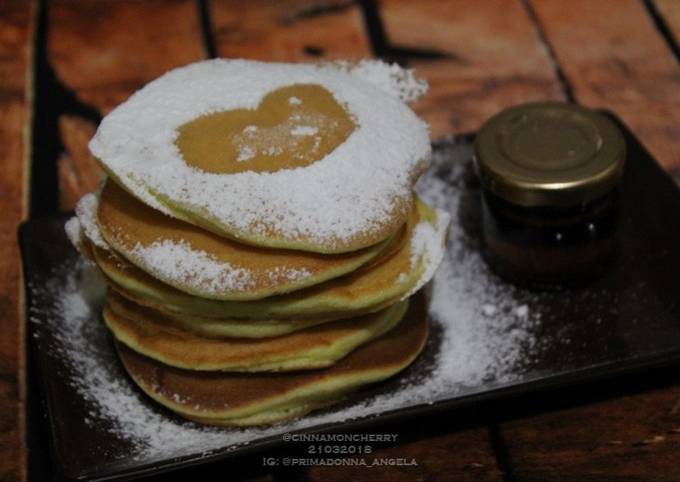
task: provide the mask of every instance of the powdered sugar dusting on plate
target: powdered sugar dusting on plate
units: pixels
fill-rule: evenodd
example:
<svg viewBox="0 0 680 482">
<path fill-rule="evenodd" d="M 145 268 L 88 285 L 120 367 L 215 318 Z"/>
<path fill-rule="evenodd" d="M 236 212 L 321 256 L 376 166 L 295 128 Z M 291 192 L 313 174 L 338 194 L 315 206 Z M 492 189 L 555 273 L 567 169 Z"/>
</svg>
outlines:
<svg viewBox="0 0 680 482">
<path fill-rule="evenodd" d="M 104 422 L 116 433 L 131 444 L 136 452 L 135 458 L 153 457 L 162 453 L 171 455 L 180 451 L 185 447 L 215 447 L 229 440 L 226 433 L 170 420 L 163 414 L 152 409 L 142 393 L 135 390 L 121 367 L 115 362 L 112 341 L 100 318 L 104 293 L 104 285 L 97 272 L 82 261 L 77 266 L 69 265 L 70 274 L 64 278 L 56 277 L 44 286 L 33 290 L 45 290 L 59 293 L 52 306 L 46 306 L 41 309 L 51 312 L 55 324 L 46 328 L 51 331 L 57 343 L 50 347 L 66 360 L 71 372 L 69 382 L 88 403 L 90 410 L 84 414 L 85 422 L 92 427 Z M 30 319 L 36 321 L 35 313 L 29 313 Z"/>
<path fill-rule="evenodd" d="M 517 301 L 514 287 L 500 281 L 489 269 L 481 256 L 476 239 L 472 239 L 463 229 L 465 208 L 461 205 L 465 194 L 463 177 L 468 164 L 451 161 L 471 159 L 471 150 L 468 144 L 452 142 L 437 151 L 431 171 L 420 180 L 415 189 L 425 201 L 450 213 L 453 221 L 443 262 L 435 274 L 429 306 L 431 316 L 444 327 L 438 360 L 425 384 L 434 400 L 440 398 L 442 394 L 434 394 L 437 383 L 443 383 L 450 391 L 456 387 L 472 387 L 487 382 L 502 383 L 511 381 L 520 374 L 523 366 L 530 361 L 532 352 L 539 349 L 538 342 L 532 334 L 540 321 L 525 301 Z"/>
<path fill-rule="evenodd" d="M 419 182 L 417 189 L 424 200 L 451 214 L 454 220 L 442 264 L 435 276 L 430 293 L 430 311 L 433 322 L 433 337 L 417 371 L 427 373 L 421 377 L 406 374 L 391 384 L 388 393 L 357 396 L 340 406 L 307 416 L 302 419 L 266 428 L 236 429 L 221 429 L 199 426 L 170 416 L 140 393 L 125 376 L 115 359 L 108 334 L 99 318 L 102 292 L 92 294 L 90 290 L 101 285 L 92 281 L 90 272 L 80 263 L 63 266 L 53 281 L 45 286 L 32 287 L 34 293 L 47 291 L 54 305 L 40 307 L 43 312 L 41 318 L 50 320 L 49 326 L 41 327 L 52 331 L 59 341 L 57 350 L 73 371 L 70 382 L 92 408 L 87 422 L 133 443 L 138 458 L 166 457 L 201 453 L 319 424 L 335 423 L 450 397 L 473 390 L 481 384 L 509 382 L 521 375 L 525 363 L 537 346 L 533 333 L 537 321 L 530 305 L 516 300 L 512 288 L 499 282 L 487 269 L 473 243 L 461 228 L 459 210 L 463 193 L 460 180 L 463 169 L 458 163 L 450 164 L 452 158 L 465 158 L 469 153 L 464 145 L 445 149 L 435 160 L 435 168 Z"/>
</svg>

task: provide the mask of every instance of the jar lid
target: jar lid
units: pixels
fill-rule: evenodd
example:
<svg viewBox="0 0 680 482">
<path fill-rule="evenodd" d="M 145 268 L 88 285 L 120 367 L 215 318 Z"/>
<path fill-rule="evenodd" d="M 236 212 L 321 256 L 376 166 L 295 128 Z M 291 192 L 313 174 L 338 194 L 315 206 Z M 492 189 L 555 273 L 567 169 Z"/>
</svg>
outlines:
<svg viewBox="0 0 680 482">
<path fill-rule="evenodd" d="M 592 110 L 576 105 L 557 102 L 540 102 L 520 105 L 507 109 L 494 116 L 483 125 L 475 140 L 475 156 L 477 168 L 482 184 L 497 196 L 509 202 L 529 207 L 544 206 L 572 206 L 593 200 L 607 193 L 617 185 L 622 174 L 626 148 L 624 139 L 619 129 L 612 120 Z"/>
</svg>

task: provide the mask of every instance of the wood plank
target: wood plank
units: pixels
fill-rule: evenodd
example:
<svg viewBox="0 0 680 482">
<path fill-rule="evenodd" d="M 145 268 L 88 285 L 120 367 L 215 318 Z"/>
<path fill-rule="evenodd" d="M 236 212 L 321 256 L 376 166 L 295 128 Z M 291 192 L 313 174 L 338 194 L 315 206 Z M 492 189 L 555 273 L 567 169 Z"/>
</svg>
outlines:
<svg viewBox="0 0 680 482">
<path fill-rule="evenodd" d="M 56 0 L 50 3 L 48 50 L 49 59 L 59 80 L 69 89 L 74 91 L 80 100 L 105 114 L 146 83 L 172 68 L 201 59 L 204 55 L 196 2 L 189 0 L 149 0 L 142 2 L 131 0 Z"/>
<path fill-rule="evenodd" d="M 0 166 L 0 204 L 3 209 L 3 215 L 0 219 L 0 328 L 2 332 L 0 339 L 0 480 L 26 480 L 25 417 L 25 336 L 24 303 L 20 260 L 16 232 L 18 223 L 27 217 L 28 210 L 28 198 L 27 181 L 30 174 L 30 128 L 32 108 L 32 61 L 36 7 L 35 3 L 21 0 L 6 0 L 0 4 L 0 101 Z"/>
<path fill-rule="evenodd" d="M 680 44 L 680 3 L 676 0 L 653 0 L 654 5 L 663 18 L 663 20 L 669 29 L 673 36 L 673 38 L 676 44 Z"/>
<path fill-rule="evenodd" d="M 514 480 L 521 481 L 547 480 L 610 481 L 632 481 L 639 480 L 680 481 L 680 466 L 677 461 L 680 450 L 680 386 L 667 387 L 621 396 L 620 392 L 605 400 L 545 412 L 545 405 L 528 402 L 524 410 L 532 414 L 502 423 L 502 429 L 513 471 Z M 596 387 L 591 387 L 593 396 L 601 391 Z"/>
<path fill-rule="evenodd" d="M 204 54 L 197 3 L 190 0 L 159 1 L 103 0 L 56 0 L 51 3 L 48 18 L 49 27 L 48 50 L 49 61 L 59 81 L 67 91 L 73 92 L 78 101 L 105 114 L 146 83 L 172 68 L 202 59 Z M 99 168 L 87 149 L 87 143 L 95 131 L 92 122 L 71 113 L 62 114 L 59 119 L 60 140 L 66 151 L 59 156 L 58 167 L 61 210 L 71 209 L 81 195 L 93 189 L 99 176 Z"/>
<path fill-rule="evenodd" d="M 656 28 L 643 3 L 637 0 L 576 0 L 565 3 L 559 0 L 532 1 L 538 18 L 578 101 L 586 105 L 614 110 L 631 128 L 663 166 L 670 169 L 680 165 L 680 98 L 677 94 L 680 90 L 680 66 Z"/>
<path fill-rule="evenodd" d="M 539 43 L 537 33 L 520 2 L 516 0 L 491 0 L 472 4 L 464 0 L 439 1 L 431 0 L 412 2 L 405 0 L 381 0 L 380 5 L 388 41 L 392 46 L 433 50 L 448 55 L 446 59 L 413 59 L 410 65 L 431 83 L 430 93 L 415 105 L 415 110 L 430 123 L 435 138 L 445 134 L 476 130 L 489 116 L 510 105 L 527 101 L 564 98 L 546 50 Z"/>
<path fill-rule="evenodd" d="M 214 0 L 209 3 L 217 52 L 222 57 L 255 59 L 277 61 L 314 61 L 332 59 L 343 59 L 356 60 L 370 56 L 370 49 L 359 7 L 347 0 L 286 0 L 274 2 L 263 0 L 243 2 L 236 0 Z"/>
<path fill-rule="evenodd" d="M 96 131 L 96 124 L 75 115 L 62 115 L 59 119 L 59 127 L 60 137 L 64 146 L 64 151 L 58 159 L 58 173 L 60 185 L 59 202 L 61 210 L 68 210 L 73 209 L 77 201 L 85 194 L 92 191 L 96 188 L 101 175 L 101 170 L 96 160 L 89 151 L 87 144 Z"/>
</svg>

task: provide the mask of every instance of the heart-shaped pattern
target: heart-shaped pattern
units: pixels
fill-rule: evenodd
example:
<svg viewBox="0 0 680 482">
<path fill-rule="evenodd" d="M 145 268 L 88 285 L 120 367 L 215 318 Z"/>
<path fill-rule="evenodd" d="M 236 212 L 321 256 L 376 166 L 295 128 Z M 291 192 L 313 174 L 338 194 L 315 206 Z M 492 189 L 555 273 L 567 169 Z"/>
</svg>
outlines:
<svg viewBox="0 0 680 482">
<path fill-rule="evenodd" d="M 371 63 L 356 68 L 327 64 L 285 64 L 239 60 L 213 59 L 173 70 L 143 88 L 103 119 L 89 147 L 113 179 L 137 198 L 154 209 L 222 236 L 253 246 L 330 254 L 352 252 L 378 243 L 390 236 L 405 222 L 412 206 L 411 187 L 427 165 L 432 152 L 427 127 L 399 97 L 404 88 L 415 88 L 413 75 L 387 64 Z M 293 124 L 294 110 L 320 118 L 319 125 Z M 272 130 L 260 136 L 256 135 L 264 128 Z M 281 142 L 272 143 L 281 133 Z"/>
<path fill-rule="evenodd" d="M 207 172 L 232 174 L 246 171 L 270 172 L 307 166 L 325 157 L 346 140 L 357 127 L 346 109 L 340 105 L 329 91 L 317 84 L 295 84 L 274 90 L 265 96 L 256 109 L 239 109 L 219 112 L 199 117 L 179 127 L 176 143 L 186 163 L 191 166 Z"/>
</svg>

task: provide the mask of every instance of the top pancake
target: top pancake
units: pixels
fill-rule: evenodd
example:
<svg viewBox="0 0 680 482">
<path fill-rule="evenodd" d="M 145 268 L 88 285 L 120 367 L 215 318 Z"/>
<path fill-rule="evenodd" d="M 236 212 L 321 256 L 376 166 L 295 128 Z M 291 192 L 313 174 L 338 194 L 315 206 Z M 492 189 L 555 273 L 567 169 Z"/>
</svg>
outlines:
<svg viewBox="0 0 680 482">
<path fill-rule="evenodd" d="M 425 90 L 409 72 L 381 63 L 366 63 L 357 67 L 267 63 L 238 60 L 209 60 L 171 71 L 142 89 L 104 118 L 89 147 L 107 171 L 121 186 L 151 207 L 219 234 L 251 245 L 326 253 L 343 253 L 365 248 L 385 239 L 404 223 L 411 208 L 411 186 L 427 165 L 431 152 L 426 125 L 401 101 Z"/>
<path fill-rule="evenodd" d="M 378 256 L 396 237 L 367 248 L 350 253 L 330 255 L 297 251 L 265 249 L 242 244 L 216 235 L 198 227 L 164 215 L 140 202 L 109 180 L 105 184 L 101 192 L 97 212 L 97 223 L 102 237 L 117 252 L 144 271 L 186 293 L 207 298 L 225 300 L 252 300 L 292 291 L 317 284 L 353 271 Z"/>
</svg>

